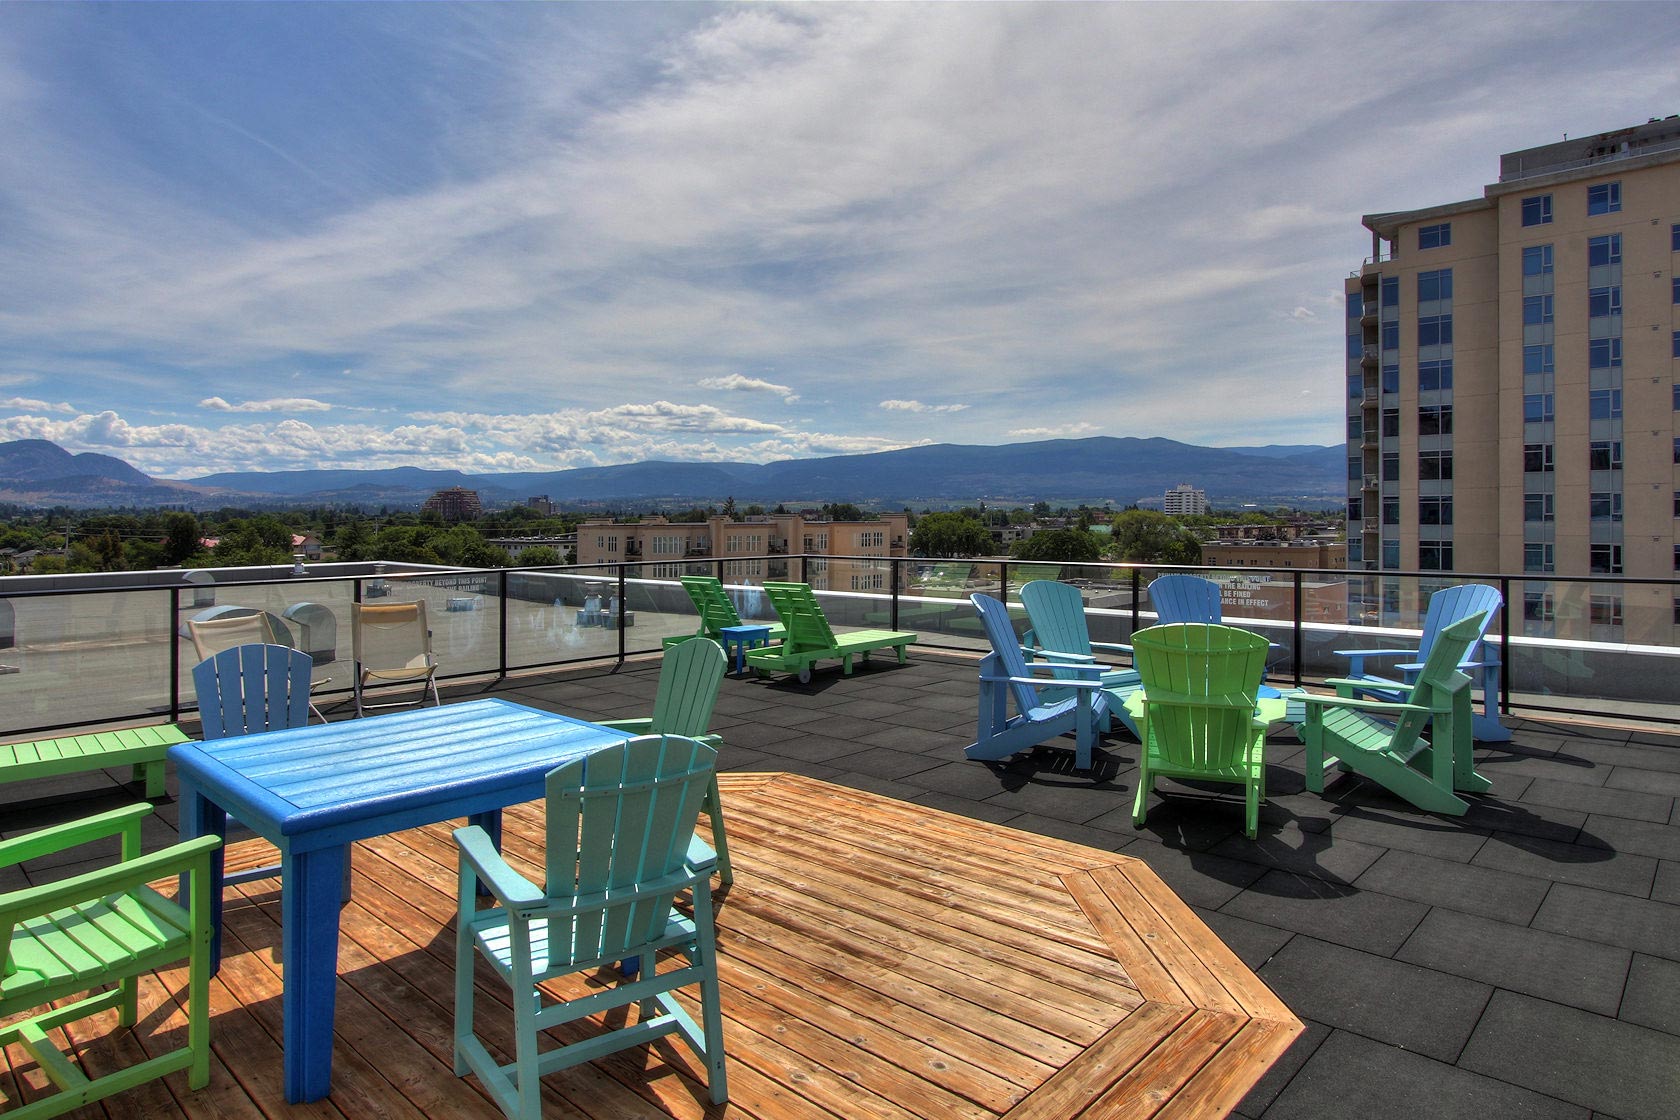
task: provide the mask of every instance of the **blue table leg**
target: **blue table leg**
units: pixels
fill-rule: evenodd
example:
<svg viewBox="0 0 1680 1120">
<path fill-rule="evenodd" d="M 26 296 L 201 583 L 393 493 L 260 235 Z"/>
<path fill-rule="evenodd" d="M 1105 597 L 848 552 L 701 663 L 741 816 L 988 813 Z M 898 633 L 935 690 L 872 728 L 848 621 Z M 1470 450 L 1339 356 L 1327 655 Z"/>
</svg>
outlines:
<svg viewBox="0 0 1680 1120">
<path fill-rule="evenodd" d="M 347 850 L 339 845 L 301 852 L 282 851 L 282 928 L 284 1089 L 288 1103 L 300 1103 L 324 1098 L 330 1092 L 339 928 L 340 896 Z"/>
<path fill-rule="evenodd" d="M 206 835 L 215 835 L 225 840 L 227 828 L 227 813 L 202 795 L 195 788 L 183 782 L 178 827 L 183 840 Z M 219 846 L 211 855 L 210 912 L 212 939 L 210 951 L 211 974 L 215 975 L 219 968 L 222 933 L 222 917 L 225 864 L 225 849 Z M 178 895 L 184 905 L 189 895 L 188 876 L 182 875 L 179 880 Z"/>
</svg>

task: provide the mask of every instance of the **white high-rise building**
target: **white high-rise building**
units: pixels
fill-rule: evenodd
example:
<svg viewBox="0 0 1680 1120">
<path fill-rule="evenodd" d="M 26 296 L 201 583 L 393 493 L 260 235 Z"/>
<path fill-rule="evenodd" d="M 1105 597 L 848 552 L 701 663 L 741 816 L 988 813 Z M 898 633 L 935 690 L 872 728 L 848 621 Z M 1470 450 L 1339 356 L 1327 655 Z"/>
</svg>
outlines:
<svg viewBox="0 0 1680 1120">
<path fill-rule="evenodd" d="M 1187 483 L 1182 483 L 1177 486 L 1164 492 L 1163 509 L 1167 515 L 1198 515 L 1207 513 L 1210 507 L 1204 490 L 1195 488 Z"/>
</svg>

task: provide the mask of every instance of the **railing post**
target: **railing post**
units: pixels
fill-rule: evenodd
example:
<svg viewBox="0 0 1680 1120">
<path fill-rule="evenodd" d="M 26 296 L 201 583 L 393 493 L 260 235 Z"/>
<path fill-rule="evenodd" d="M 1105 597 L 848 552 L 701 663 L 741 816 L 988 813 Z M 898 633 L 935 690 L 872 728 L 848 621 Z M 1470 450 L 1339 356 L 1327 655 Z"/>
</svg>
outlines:
<svg viewBox="0 0 1680 1120">
<path fill-rule="evenodd" d="M 1304 613 L 1303 588 L 1303 574 L 1299 571 L 1292 573 L 1294 603 L 1293 612 L 1293 685 L 1297 688 L 1301 687 L 1303 663 Z"/>
<path fill-rule="evenodd" d="M 800 583 L 809 584 L 809 554 L 803 553 L 800 556 Z"/>
<path fill-rule="evenodd" d="M 1500 629 L 1501 647 L 1499 652 L 1501 660 L 1500 679 L 1499 711 L 1501 715 L 1508 715 L 1510 708 L 1509 701 L 1512 664 L 1511 659 L 1511 635 L 1510 618 L 1511 606 L 1509 577 L 1501 575 L 1500 580 L 1500 590 L 1503 606 L 1500 611 Z"/>
<path fill-rule="evenodd" d="M 1131 632 L 1136 633 L 1140 619 L 1139 597 L 1141 591 L 1140 580 L 1140 569 L 1134 566 L 1130 570 L 1131 598 Z"/>
<path fill-rule="evenodd" d="M 170 646 L 169 664 L 170 668 L 169 694 L 170 698 L 170 722 L 177 722 L 180 717 L 180 643 L 178 634 L 180 605 L 178 588 L 173 587 L 169 588 L 170 611 L 170 623 L 167 629 Z"/>
<path fill-rule="evenodd" d="M 899 629 L 901 575 L 900 560 L 889 558 L 891 599 L 890 606 L 890 620 L 889 629 L 896 631 Z"/>
<path fill-rule="evenodd" d="M 627 598 L 627 564 L 620 563 L 617 567 L 617 608 L 614 621 L 617 631 L 617 658 L 622 664 L 626 655 L 625 621 Z"/>
<path fill-rule="evenodd" d="M 1008 600 L 1008 589 L 1009 585 L 1008 570 L 1008 561 L 1006 560 L 1000 562 L 1000 573 L 999 596 L 1000 602 L 1007 604 Z"/>
<path fill-rule="evenodd" d="M 508 571 L 504 567 L 499 573 L 499 680 L 505 680 L 508 675 Z"/>
</svg>

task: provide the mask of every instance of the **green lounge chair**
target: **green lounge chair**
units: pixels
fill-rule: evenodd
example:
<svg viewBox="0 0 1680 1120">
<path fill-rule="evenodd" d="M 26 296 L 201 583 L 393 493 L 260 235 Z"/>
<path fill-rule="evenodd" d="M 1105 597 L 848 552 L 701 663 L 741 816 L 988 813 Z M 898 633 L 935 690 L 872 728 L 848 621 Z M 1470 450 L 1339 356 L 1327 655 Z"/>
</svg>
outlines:
<svg viewBox="0 0 1680 1120">
<path fill-rule="evenodd" d="M 742 625 L 742 620 L 720 580 L 714 577 L 700 576 L 681 577 L 681 582 L 694 604 L 700 621 L 700 627 L 694 634 L 664 638 L 663 645 L 667 648 L 685 641 L 690 637 L 703 637 L 722 644 L 721 628 Z M 770 624 L 769 641 L 774 642 L 782 640 L 786 631 L 781 624 Z"/>
<path fill-rule="evenodd" d="M 766 582 L 763 586 L 784 626 L 785 632 L 781 645 L 747 651 L 746 662 L 759 671 L 773 670 L 797 673 L 802 684 L 810 681 L 813 662 L 838 658 L 846 675 L 851 675 L 855 655 L 867 661 L 870 651 L 888 648 L 896 649 L 900 665 L 907 661 L 906 647 L 919 639 L 915 632 L 879 630 L 862 630 L 836 634 L 831 628 L 811 588 L 803 583 Z"/>
<path fill-rule="evenodd" d="M 9 1119 L 30 1120 L 58 1116 L 175 1071 L 188 1070 L 187 1086 L 202 1090 L 209 1082 L 211 901 L 209 863 L 221 839 L 206 835 L 142 856 L 140 828 L 151 807 L 137 804 L 0 842 L 0 867 L 7 867 L 97 840 L 121 836 L 121 862 L 53 882 L 0 893 L 0 1022 L 0 1048 L 16 1045 L 28 1053 L 60 1091 L 4 1113 Z M 139 977 L 187 960 L 187 1044 L 136 1063 L 89 1079 L 53 1042 L 59 1028 L 115 1007 L 121 1027 L 137 1026 Z M 183 899 L 168 899 L 146 884 L 177 875 L 185 886 Z M 89 1031 L 76 1027 L 75 1039 L 85 1045 Z M 43 1009 L 24 1019 L 18 1013 Z"/>
<path fill-rule="evenodd" d="M 1145 823 L 1148 799 L 1157 776 L 1244 785 L 1246 796 L 1245 833 L 1251 840 L 1257 836 L 1259 804 L 1264 800 L 1264 742 L 1266 723 L 1256 716 L 1256 694 L 1262 678 L 1269 644 L 1260 636 L 1235 628 L 1203 623 L 1182 623 L 1146 628 L 1132 635 L 1135 662 L 1144 686 L 1139 777 L 1133 816 L 1136 827 Z"/>
<path fill-rule="evenodd" d="M 665 650 L 652 715 L 648 717 L 596 721 L 598 725 L 626 731 L 630 735 L 669 734 L 690 737 L 715 748 L 720 745 L 720 737 L 709 733 L 709 724 L 728 661 L 718 645 L 697 637 L 691 637 Z M 717 866 L 724 886 L 734 882 L 718 788 L 714 775 L 702 809 L 710 819 Z M 698 863 L 713 853 L 694 850 L 690 862 Z"/>
<path fill-rule="evenodd" d="M 1369 678 L 1344 678 L 1325 682 L 1337 686 L 1339 696 L 1306 696 L 1302 737 L 1306 745 L 1306 786 L 1312 792 L 1323 792 L 1325 771 L 1334 767 L 1363 774 L 1424 810 L 1457 816 L 1468 811 L 1460 792 L 1487 792 L 1492 783 L 1474 771 L 1471 679 L 1458 668 L 1485 631 L 1488 611 L 1453 622 L 1439 631 L 1415 681 L 1409 685 L 1390 682 L 1384 688 L 1397 690 L 1404 700 L 1357 699 L 1352 693 L 1369 687 Z M 1434 744 L 1422 737 L 1429 724 Z"/>
</svg>

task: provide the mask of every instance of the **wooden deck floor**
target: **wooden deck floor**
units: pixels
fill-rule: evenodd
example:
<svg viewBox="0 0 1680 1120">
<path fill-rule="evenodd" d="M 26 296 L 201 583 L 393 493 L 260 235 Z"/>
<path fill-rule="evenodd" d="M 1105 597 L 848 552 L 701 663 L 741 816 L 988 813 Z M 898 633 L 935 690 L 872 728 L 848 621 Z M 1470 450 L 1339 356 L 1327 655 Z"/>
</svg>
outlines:
<svg viewBox="0 0 1680 1120">
<path fill-rule="evenodd" d="M 545 1116 L 621 1120 L 637 1117 L 1045 1118 L 1223 1116 L 1302 1029 L 1300 1022 L 1138 861 L 790 775 L 742 774 L 721 777 L 738 879 L 719 899 L 719 939 L 731 1103 L 710 1107 L 688 1051 L 668 1041 L 545 1078 Z M 476 1084 L 451 1072 L 455 853 L 446 825 L 357 844 L 353 901 L 343 910 L 333 1094 L 310 1105 L 286 1106 L 281 1087 L 278 887 L 272 879 L 245 885 L 227 900 L 224 965 L 212 988 L 214 1062 L 211 1086 L 195 1095 L 177 1074 L 76 1115 L 123 1117 L 498 1117 Z M 142 985 L 142 1026 L 134 1033 L 111 1031 L 115 1015 L 76 1030 L 83 1064 L 97 1073 L 179 1040 L 184 970 Z M 511 860 L 540 876 L 541 808 L 527 804 L 507 813 L 504 842 Z M 511 1052 L 511 1014 L 499 1015 L 508 992 L 484 969 L 478 1029 L 492 1047 Z M 11 1102 L 40 1093 L 42 1077 L 16 1049 L 8 1051 L 0 1085 Z M 229 867 L 262 863 L 267 845 L 251 840 L 230 848 Z"/>
</svg>

